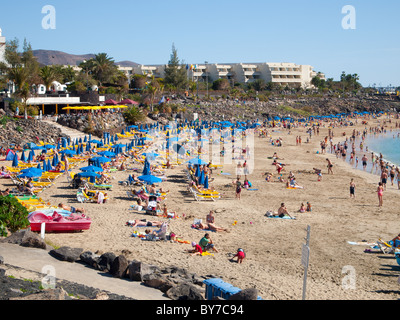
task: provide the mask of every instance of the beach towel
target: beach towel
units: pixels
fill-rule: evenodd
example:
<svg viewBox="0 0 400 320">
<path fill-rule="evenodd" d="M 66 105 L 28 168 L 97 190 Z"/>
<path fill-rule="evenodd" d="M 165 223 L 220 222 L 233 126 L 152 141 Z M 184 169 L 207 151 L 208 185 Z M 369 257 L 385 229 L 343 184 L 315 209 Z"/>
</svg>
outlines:
<svg viewBox="0 0 400 320">
<path fill-rule="evenodd" d="M 202 252 L 202 254 L 200 255 L 205 256 L 209 255 L 213 256 L 215 255 L 207 252 Z"/>
<path fill-rule="evenodd" d="M 297 218 L 293 217 L 294 218 L 287 216 L 281 217 L 277 216 L 266 216 L 269 218 L 285 219 L 288 220 L 294 220 Z"/>
<path fill-rule="evenodd" d="M 258 191 L 258 189 L 254 188 L 250 189 L 246 189 L 249 191 Z"/>
<path fill-rule="evenodd" d="M 376 242 L 374 243 L 364 241 L 358 242 L 347 241 L 348 244 L 353 245 L 361 245 L 372 246 L 376 246 L 377 244 Z"/>
<path fill-rule="evenodd" d="M 293 217 L 294 218 L 287 216 L 282 217 L 276 216 L 275 216 L 273 212 L 269 211 L 264 215 L 268 218 L 286 219 L 287 220 L 294 220 L 297 218 Z"/>
</svg>

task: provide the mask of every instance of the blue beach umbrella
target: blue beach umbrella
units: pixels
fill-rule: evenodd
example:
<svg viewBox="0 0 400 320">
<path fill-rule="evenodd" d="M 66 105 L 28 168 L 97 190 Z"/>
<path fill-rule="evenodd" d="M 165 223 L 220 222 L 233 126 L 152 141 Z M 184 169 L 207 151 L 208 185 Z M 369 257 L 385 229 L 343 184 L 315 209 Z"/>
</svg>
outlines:
<svg viewBox="0 0 400 320">
<path fill-rule="evenodd" d="M 155 158 L 159 156 L 159 154 L 152 152 L 148 152 L 150 153 L 143 153 L 144 156 L 150 160 L 154 160 Z"/>
<path fill-rule="evenodd" d="M 18 167 L 18 163 L 19 165 L 18 161 L 18 157 L 16 153 L 13 158 L 12 167 Z"/>
<path fill-rule="evenodd" d="M 204 184 L 204 188 L 207 189 L 209 188 L 209 183 L 208 174 L 205 178 Z"/>
<path fill-rule="evenodd" d="M 38 174 L 33 172 L 27 172 L 23 173 L 19 175 L 18 176 L 18 177 L 23 178 L 34 178 L 42 176 L 40 175 L 42 174 Z"/>
<path fill-rule="evenodd" d="M 138 177 L 139 180 L 147 183 L 148 184 L 158 183 L 162 182 L 162 179 L 158 177 L 151 175 L 143 175 Z"/>
<path fill-rule="evenodd" d="M 22 162 L 26 162 L 25 154 L 23 151 L 20 159 Z"/>
<path fill-rule="evenodd" d="M 90 159 L 93 161 L 98 161 L 100 163 L 112 162 L 110 161 L 112 160 L 106 157 L 95 157 Z"/>
<path fill-rule="evenodd" d="M 116 153 L 109 151 L 104 151 L 97 153 L 102 156 L 108 157 L 112 157 L 111 158 L 116 156 Z"/>
<path fill-rule="evenodd" d="M 28 158 L 28 162 L 32 162 L 35 155 L 33 150 L 32 149 L 29 153 Z"/>
<path fill-rule="evenodd" d="M 101 167 L 95 166 L 87 166 L 80 169 L 80 170 L 84 172 L 95 172 L 95 173 L 99 172 L 103 172 L 103 169 Z"/>
<path fill-rule="evenodd" d="M 89 178 L 90 182 L 94 183 L 95 182 L 95 178 L 98 178 L 102 176 L 94 172 L 81 172 L 76 174 L 80 177 L 84 177 Z"/>
<path fill-rule="evenodd" d="M 144 168 L 142 174 L 145 175 L 150 175 L 151 172 L 150 167 L 150 163 L 147 158 L 145 159 Z"/>
<path fill-rule="evenodd" d="M 77 154 L 75 150 L 71 150 L 67 149 L 69 150 L 64 150 L 60 152 L 64 155 L 71 156 L 72 154 L 72 156 Z"/>
<path fill-rule="evenodd" d="M 194 158 L 190 160 L 187 162 L 194 165 L 207 165 L 208 163 L 203 160 L 199 158 Z"/>
<path fill-rule="evenodd" d="M 199 184 L 204 185 L 205 177 L 204 171 L 201 171 L 200 174 L 199 180 Z"/>
<path fill-rule="evenodd" d="M 21 170 L 21 173 L 32 173 L 36 174 L 40 176 L 43 174 L 43 170 L 42 170 L 38 168 L 30 167 L 32 168 L 29 168 Z"/>
</svg>

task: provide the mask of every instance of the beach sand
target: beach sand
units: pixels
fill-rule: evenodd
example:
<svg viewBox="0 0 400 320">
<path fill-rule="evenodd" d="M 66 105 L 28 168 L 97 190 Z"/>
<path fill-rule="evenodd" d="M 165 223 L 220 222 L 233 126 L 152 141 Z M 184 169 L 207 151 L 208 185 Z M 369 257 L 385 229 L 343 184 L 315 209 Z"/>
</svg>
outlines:
<svg viewBox="0 0 400 320">
<path fill-rule="evenodd" d="M 118 254 L 124 253 L 129 258 L 161 266 L 173 265 L 185 268 L 200 275 L 212 275 L 242 289 L 255 287 L 264 300 L 300 300 L 302 296 L 304 271 L 301 261 L 302 249 L 307 233 L 306 228 L 310 225 L 310 259 L 307 284 L 307 300 L 389 300 L 398 298 L 400 268 L 393 255 L 363 253 L 367 246 L 348 245 L 347 241 L 363 241 L 374 242 L 381 238 L 388 241 L 400 232 L 396 221 L 399 216 L 397 186 L 388 185 L 382 208 L 378 208 L 377 185 L 380 177 L 357 169 L 332 154 L 316 154 L 320 149 L 320 141 L 327 135 L 328 129 L 323 127 L 317 137 L 313 135 L 311 142 L 296 146 L 296 136 L 300 135 L 306 140 L 306 128 L 295 128 L 289 136 L 286 130 L 271 133 L 274 138 L 282 137 L 283 147 L 272 146 L 268 138 L 255 137 L 254 164 L 254 170 L 248 177 L 256 191 L 242 190 L 241 200 L 235 199 L 235 189 L 233 185 L 236 163 L 224 164 L 222 171 L 231 175 L 224 175 L 218 170 L 214 170 L 212 186 L 222 193 L 222 198 L 214 202 L 206 201 L 197 202 L 187 190 L 187 182 L 183 164 L 167 171 L 168 180 L 159 185 L 170 192 L 166 201 L 169 210 L 177 211 L 179 218 L 170 220 L 169 229 L 184 240 L 198 242 L 206 232 L 191 228 L 194 218 L 205 219 L 210 210 L 215 210 L 215 225 L 229 228 L 230 232 L 209 232 L 219 252 L 209 256 L 190 256 L 187 251 L 192 245 L 166 241 L 146 241 L 130 236 L 134 230 L 145 232 L 143 227 L 132 228 L 125 225 L 127 221 L 136 219 L 161 220 L 166 219 L 139 214 L 129 208 L 134 203 L 125 193 L 130 188 L 118 185 L 118 181 L 126 180 L 131 171 L 112 173 L 113 190 L 109 192 L 110 200 L 104 204 L 79 204 L 76 200 L 76 190 L 68 189 L 65 175 L 58 179 L 56 185 L 42 193 L 41 197 L 56 206 L 60 201 L 78 207 L 84 207 L 92 221 L 91 229 L 80 233 L 64 234 L 46 234 L 46 240 L 58 246 L 69 246 L 100 253 L 111 252 Z M 270 158 L 275 152 L 287 166 L 282 177 L 287 178 L 290 170 L 294 173 L 297 181 L 304 189 L 289 190 L 281 182 L 266 182 L 262 174 L 268 170 L 276 176 L 276 170 Z M 265 213 L 269 210 L 277 211 L 282 201 L 297 220 L 266 218 Z M 335 128 L 335 143 L 345 140 L 341 133 L 345 131 L 350 138 L 353 129 L 363 130 L 364 126 Z M 243 248 L 246 253 L 246 260 L 241 264 L 228 261 L 238 248 Z M 312 203 L 312 213 L 297 213 L 301 203 Z M 349 184 L 352 177 L 356 183 L 356 199 L 349 198 Z M 328 175 L 326 158 L 332 159 L 334 175 Z M 322 181 L 318 182 L 316 174 L 312 173 L 314 167 L 322 169 L 323 174 Z M 3 185 L 11 184 L 9 180 L 0 180 Z M 354 274 L 353 281 L 348 279 Z"/>
</svg>

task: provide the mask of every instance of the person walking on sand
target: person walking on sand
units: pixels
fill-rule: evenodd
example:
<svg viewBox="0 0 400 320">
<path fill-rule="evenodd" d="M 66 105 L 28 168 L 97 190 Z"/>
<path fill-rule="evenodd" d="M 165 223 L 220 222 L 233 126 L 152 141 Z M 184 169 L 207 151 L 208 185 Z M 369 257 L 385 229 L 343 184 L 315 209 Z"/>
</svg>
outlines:
<svg viewBox="0 0 400 320">
<path fill-rule="evenodd" d="M 388 177 L 387 169 L 383 168 L 382 170 L 381 179 L 382 184 L 384 189 L 386 190 L 387 179 Z"/>
<path fill-rule="evenodd" d="M 233 182 L 233 183 L 236 187 L 236 199 L 240 200 L 242 185 L 241 186 L 240 177 L 239 179 L 238 177 L 236 182 Z"/>
<path fill-rule="evenodd" d="M 333 170 L 332 169 L 333 165 L 331 161 L 327 158 L 326 160 L 328 163 L 327 168 L 328 166 L 328 174 L 333 174 Z"/>
<path fill-rule="evenodd" d="M 379 203 L 379 207 L 382 207 L 383 205 L 383 193 L 384 189 L 383 184 L 382 182 L 379 182 L 377 190 Z"/>
<path fill-rule="evenodd" d="M 355 189 L 356 185 L 353 178 L 352 177 L 350 184 L 350 198 L 355 198 Z"/>
</svg>

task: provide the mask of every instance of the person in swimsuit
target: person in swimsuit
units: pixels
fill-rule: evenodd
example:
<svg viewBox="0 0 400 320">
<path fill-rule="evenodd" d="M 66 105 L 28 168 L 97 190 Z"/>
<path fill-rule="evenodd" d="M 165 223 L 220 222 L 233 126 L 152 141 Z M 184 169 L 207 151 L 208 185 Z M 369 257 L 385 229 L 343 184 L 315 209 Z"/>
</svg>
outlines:
<svg viewBox="0 0 400 320">
<path fill-rule="evenodd" d="M 362 160 L 363 169 L 365 170 L 367 166 L 367 161 L 368 159 L 364 153 L 364 157 L 363 155 Z"/>
<path fill-rule="evenodd" d="M 139 226 L 150 227 L 156 227 L 160 228 L 162 224 L 162 222 L 158 221 L 147 221 L 146 219 L 142 220 L 137 219 L 135 220 L 131 220 L 126 223 L 128 226 L 135 227 Z"/>
<path fill-rule="evenodd" d="M 395 171 L 395 170 L 394 166 L 392 166 L 390 171 L 390 175 L 392 187 L 394 185 Z"/>
<path fill-rule="evenodd" d="M 236 185 L 236 198 L 240 200 L 241 190 L 241 185 L 240 178 L 237 178 L 237 181 L 233 183 Z"/>
<path fill-rule="evenodd" d="M 350 184 L 350 198 L 355 198 L 355 188 L 356 186 L 353 178 L 352 177 Z"/>
<path fill-rule="evenodd" d="M 328 166 L 328 174 L 331 174 L 329 173 L 333 174 L 333 170 L 332 169 L 333 165 L 331 161 L 327 158 L 326 160 L 328 163 L 327 168 Z"/>
<path fill-rule="evenodd" d="M 386 190 L 386 185 L 388 176 L 387 169 L 382 169 L 381 180 L 382 184 L 384 189 Z"/>
<path fill-rule="evenodd" d="M 82 208 L 77 208 L 63 204 L 64 203 L 59 203 L 58 207 L 64 210 L 69 211 L 73 213 L 83 213 L 86 211 Z"/>
<path fill-rule="evenodd" d="M 382 182 L 379 182 L 377 190 L 379 203 L 379 207 L 382 207 L 383 203 L 383 193 L 384 189 L 383 184 Z"/>
</svg>

